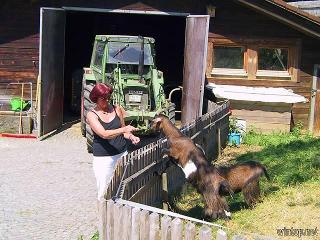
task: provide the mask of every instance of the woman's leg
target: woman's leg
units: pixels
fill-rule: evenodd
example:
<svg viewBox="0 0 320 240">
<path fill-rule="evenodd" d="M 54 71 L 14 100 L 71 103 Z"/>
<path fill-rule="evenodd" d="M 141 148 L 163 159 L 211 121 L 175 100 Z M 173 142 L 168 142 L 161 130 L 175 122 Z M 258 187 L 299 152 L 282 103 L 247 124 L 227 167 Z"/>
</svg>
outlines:
<svg viewBox="0 0 320 240">
<path fill-rule="evenodd" d="M 99 157 L 94 157 L 93 162 L 93 168 L 97 183 L 98 195 L 98 200 L 101 200 L 100 201 L 104 199 L 105 192 L 112 178 L 116 165 L 117 161 L 123 156 L 127 154 L 127 152 L 113 156 Z"/>
</svg>

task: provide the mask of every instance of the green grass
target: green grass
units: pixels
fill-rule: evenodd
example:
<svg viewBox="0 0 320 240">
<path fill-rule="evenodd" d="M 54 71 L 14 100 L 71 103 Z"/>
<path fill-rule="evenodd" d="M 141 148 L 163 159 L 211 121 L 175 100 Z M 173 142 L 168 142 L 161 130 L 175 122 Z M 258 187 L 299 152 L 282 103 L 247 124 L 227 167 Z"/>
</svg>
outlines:
<svg viewBox="0 0 320 240">
<path fill-rule="evenodd" d="M 267 168 L 271 179 L 269 183 L 265 178 L 261 178 L 262 202 L 257 204 L 254 209 L 250 209 L 245 205 L 242 194 L 237 194 L 234 199 L 228 198 L 228 202 L 232 213 L 232 220 L 228 221 L 219 220 L 215 222 L 228 227 L 234 233 L 249 232 L 278 237 L 276 229 L 283 227 L 292 228 L 320 228 L 320 139 L 307 135 L 301 134 L 300 129 L 296 129 L 291 133 L 276 133 L 265 135 L 250 131 L 244 139 L 244 143 L 240 149 L 229 147 L 224 151 L 231 151 L 240 152 L 230 161 L 231 163 L 255 160 L 264 164 Z M 175 210 L 186 215 L 202 219 L 203 202 L 200 195 L 190 186 L 186 186 L 181 195 L 177 195 L 172 198 L 172 204 Z M 306 239 L 320 239 L 320 231 L 316 237 L 309 237 Z M 243 147 L 245 151 L 240 151 Z"/>
<path fill-rule="evenodd" d="M 91 236 L 90 240 L 99 240 L 99 233 L 97 230 L 92 237 Z M 83 235 L 82 235 L 78 237 L 78 240 L 84 240 L 84 239 Z"/>
</svg>

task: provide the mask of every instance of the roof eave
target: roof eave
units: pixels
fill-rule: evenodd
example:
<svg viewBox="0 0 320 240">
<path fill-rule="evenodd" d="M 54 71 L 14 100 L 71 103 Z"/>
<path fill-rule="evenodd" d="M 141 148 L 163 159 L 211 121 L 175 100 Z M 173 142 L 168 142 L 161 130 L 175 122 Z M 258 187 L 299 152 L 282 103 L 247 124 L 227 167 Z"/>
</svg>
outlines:
<svg viewBox="0 0 320 240">
<path fill-rule="evenodd" d="M 314 15 L 311 19 L 308 13 L 300 13 L 302 12 L 292 8 L 296 8 L 282 1 L 284 3 L 279 4 L 280 1 L 269 0 L 260 1 L 238 0 L 237 1 L 257 11 L 261 12 L 282 22 L 298 30 L 299 31 L 314 37 L 319 38 L 320 38 L 320 20 L 315 19 Z M 271 11 L 271 10 L 267 9 L 260 5 L 259 6 L 259 2 L 266 2 L 278 8 L 280 8 L 291 14 L 293 14 L 295 17 L 300 18 L 307 22 L 310 27 L 311 24 L 312 28 L 305 26 L 305 25 L 293 20 L 280 15 L 280 14 Z"/>
</svg>

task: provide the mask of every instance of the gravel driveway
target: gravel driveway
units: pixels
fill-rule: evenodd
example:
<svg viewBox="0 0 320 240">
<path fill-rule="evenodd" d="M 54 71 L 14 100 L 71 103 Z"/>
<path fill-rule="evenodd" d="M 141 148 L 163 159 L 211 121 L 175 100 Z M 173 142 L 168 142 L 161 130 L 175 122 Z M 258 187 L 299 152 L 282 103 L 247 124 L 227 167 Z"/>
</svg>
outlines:
<svg viewBox="0 0 320 240">
<path fill-rule="evenodd" d="M 89 239 L 96 232 L 97 226 L 96 191 L 95 180 L 92 168 L 92 156 L 86 152 L 85 138 L 81 136 L 79 123 L 45 140 L 0 138 L 0 239 L 10 240 L 31 239 L 43 239 L 48 240 L 55 239 L 77 239 L 82 235 L 84 239 Z"/>
</svg>

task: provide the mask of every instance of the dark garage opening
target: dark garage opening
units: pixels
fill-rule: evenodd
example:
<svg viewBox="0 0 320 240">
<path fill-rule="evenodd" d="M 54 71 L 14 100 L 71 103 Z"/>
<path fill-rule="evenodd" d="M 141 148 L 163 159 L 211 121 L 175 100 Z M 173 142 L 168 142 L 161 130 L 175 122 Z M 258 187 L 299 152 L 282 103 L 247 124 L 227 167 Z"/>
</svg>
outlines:
<svg viewBox="0 0 320 240">
<path fill-rule="evenodd" d="M 166 15 L 142 14 L 119 13 L 111 12 L 94 12 L 66 10 L 65 48 L 64 95 L 64 122 L 80 118 L 80 113 L 72 113 L 70 109 L 72 93 L 72 74 L 80 70 L 84 67 L 89 67 L 93 45 L 95 35 L 101 34 L 110 35 L 138 35 L 155 38 L 156 43 L 156 65 L 159 70 L 163 71 L 165 82 L 164 86 L 166 95 L 168 97 L 170 90 L 178 86 L 182 86 L 183 80 L 183 73 L 186 16 Z M 176 92 L 172 98 L 177 110 L 181 110 L 181 92 Z M 81 91 L 80 85 L 76 91 Z M 182 117 L 177 113 L 177 118 Z"/>
</svg>

